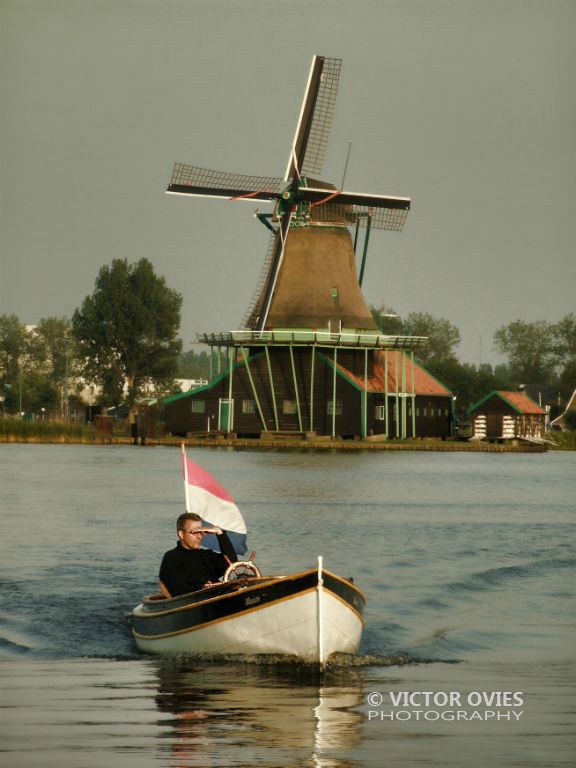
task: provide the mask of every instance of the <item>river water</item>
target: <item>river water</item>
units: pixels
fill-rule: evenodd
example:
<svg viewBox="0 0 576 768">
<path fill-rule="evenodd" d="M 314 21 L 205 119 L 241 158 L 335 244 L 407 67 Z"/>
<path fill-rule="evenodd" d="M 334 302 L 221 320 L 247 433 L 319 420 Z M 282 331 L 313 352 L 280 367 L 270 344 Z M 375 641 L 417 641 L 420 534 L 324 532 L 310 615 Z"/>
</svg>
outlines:
<svg viewBox="0 0 576 768">
<path fill-rule="evenodd" d="M 218 662 L 181 657 L 157 659 L 137 654 L 130 633 L 129 612 L 145 593 L 155 591 L 160 555 L 174 544 L 174 520 L 184 507 L 179 449 L 126 446 L 0 445 L 0 494 L 2 549 L 0 568 L 0 663 L 1 683 L 0 764 L 5 768 L 60 768 L 228 766 L 359 768 L 366 766 L 574 766 L 575 655 L 574 640 L 575 503 L 576 453 L 510 454 L 395 452 L 313 452 L 189 449 L 189 456 L 214 474 L 232 494 L 248 520 L 250 545 L 263 572 L 285 573 L 313 566 L 321 553 L 328 569 L 353 578 L 367 596 L 366 623 L 360 655 L 354 664 L 345 659 L 321 676 L 294 665 L 246 660 Z"/>
</svg>

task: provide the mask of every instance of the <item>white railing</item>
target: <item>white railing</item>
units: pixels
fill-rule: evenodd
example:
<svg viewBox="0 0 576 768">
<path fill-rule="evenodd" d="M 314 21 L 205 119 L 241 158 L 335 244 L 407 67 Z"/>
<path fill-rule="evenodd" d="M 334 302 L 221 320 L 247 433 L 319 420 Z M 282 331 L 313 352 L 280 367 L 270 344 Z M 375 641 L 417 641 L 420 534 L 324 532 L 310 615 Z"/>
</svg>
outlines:
<svg viewBox="0 0 576 768">
<path fill-rule="evenodd" d="M 428 337 L 377 334 L 372 332 L 357 332 L 345 331 L 339 332 L 304 330 L 284 330 L 262 331 L 239 330 L 227 332 L 197 335 L 197 341 L 213 346 L 237 346 L 302 345 L 337 346 L 371 348 L 401 348 L 410 349 L 417 348 L 427 345 Z"/>
</svg>

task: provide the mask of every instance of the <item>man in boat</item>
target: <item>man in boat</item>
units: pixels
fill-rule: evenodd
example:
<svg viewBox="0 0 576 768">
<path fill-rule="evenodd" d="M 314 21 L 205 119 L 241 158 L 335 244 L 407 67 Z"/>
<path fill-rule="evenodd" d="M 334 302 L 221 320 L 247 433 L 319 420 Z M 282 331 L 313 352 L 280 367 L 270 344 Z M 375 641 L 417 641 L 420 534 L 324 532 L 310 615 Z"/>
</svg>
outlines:
<svg viewBox="0 0 576 768">
<path fill-rule="evenodd" d="M 233 547 L 226 533 L 219 527 L 203 527 L 201 517 L 195 513 L 186 512 L 179 516 L 177 522 L 177 531 L 178 539 L 177 546 L 164 554 L 160 569 L 160 590 L 163 596 L 167 598 L 199 590 L 217 581 L 223 576 L 230 564 L 238 559 Z M 209 534 L 216 534 L 221 553 L 201 547 L 203 536 Z"/>
</svg>

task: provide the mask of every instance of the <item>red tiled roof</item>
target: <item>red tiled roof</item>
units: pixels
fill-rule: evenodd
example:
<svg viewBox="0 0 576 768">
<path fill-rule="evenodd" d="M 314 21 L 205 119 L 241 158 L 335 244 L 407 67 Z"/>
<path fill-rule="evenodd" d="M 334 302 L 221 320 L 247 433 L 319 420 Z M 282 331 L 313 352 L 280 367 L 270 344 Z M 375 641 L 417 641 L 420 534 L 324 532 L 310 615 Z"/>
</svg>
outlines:
<svg viewBox="0 0 576 768">
<path fill-rule="evenodd" d="M 412 363 L 410 357 L 406 355 L 404 387 L 402 387 L 403 375 L 402 353 L 399 351 L 375 352 L 372 374 L 368 376 L 367 385 L 367 391 L 373 393 L 396 392 L 398 383 L 398 391 L 412 392 Z M 443 385 L 418 364 L 414 362 L 414 392 L 419 395 L 452 396 L 452 392 Z M 364 377 L 353 374 L 342 365 L 337 364 L 337 369 L 360 388 L 364 389 Z M 386 371 L 385 360 L 386 355 L 388 356 L 387 375 L 388 380 L 386 389 L 385 382 L 385 375 Z"/>
<path fill-rule="evenodd" d="M 545 415 L 546 411 L 530 398 L 525 392 L 519 391 L 497 391 L 495 394 L 499 395 L 517 410 L 525 414 L 541 414 Z"/>
</svg>

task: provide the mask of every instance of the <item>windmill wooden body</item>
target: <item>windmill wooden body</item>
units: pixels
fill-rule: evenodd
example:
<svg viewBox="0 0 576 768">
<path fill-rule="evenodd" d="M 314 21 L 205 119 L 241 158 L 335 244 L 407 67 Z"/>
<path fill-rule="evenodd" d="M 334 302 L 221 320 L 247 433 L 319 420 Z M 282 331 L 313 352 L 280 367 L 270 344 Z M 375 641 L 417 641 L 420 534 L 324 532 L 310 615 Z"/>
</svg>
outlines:
<svg viewBox="0 0 576 768">
<path fill-rule="evenodd" d="M 414 361 L 413 350 L 426 342 L 426 338 L 381 335 L 361 291 L 370 232 L 374 229 L 402 230 L 410 205 L 410 198 L 349 192 L 317 179 L 321 172 L 335 106 L 341 60 L 314 56 L 284 178 L 240 175 L 176 163 L 168 190 L 170 194 L 272 203 L 272 213 L 257 215 L 272 232 L 261 276 L 239 331 L 200 335 L 197 339 L 211 346 L 211 361 L 216 350 L 216 369 L 208 386 L 166 399 L 167 428 L 178 434 L 212 430 L 248 435 L 267 433 L 313 433 L 331 436 L 362 437 L 375 432 L 401 437 L 417 435 L 416 382 L 428 376 Z M 362 264 L 358 278 L 356 250 L 363 241 Z M 426 392 L 430 397 L 452 398 L 444 387 L 442 392 Z M 451 413 L 442 431 L 450 431 Z M 435 390 L 430 381 L 424 388 Z"/>
</svg>

